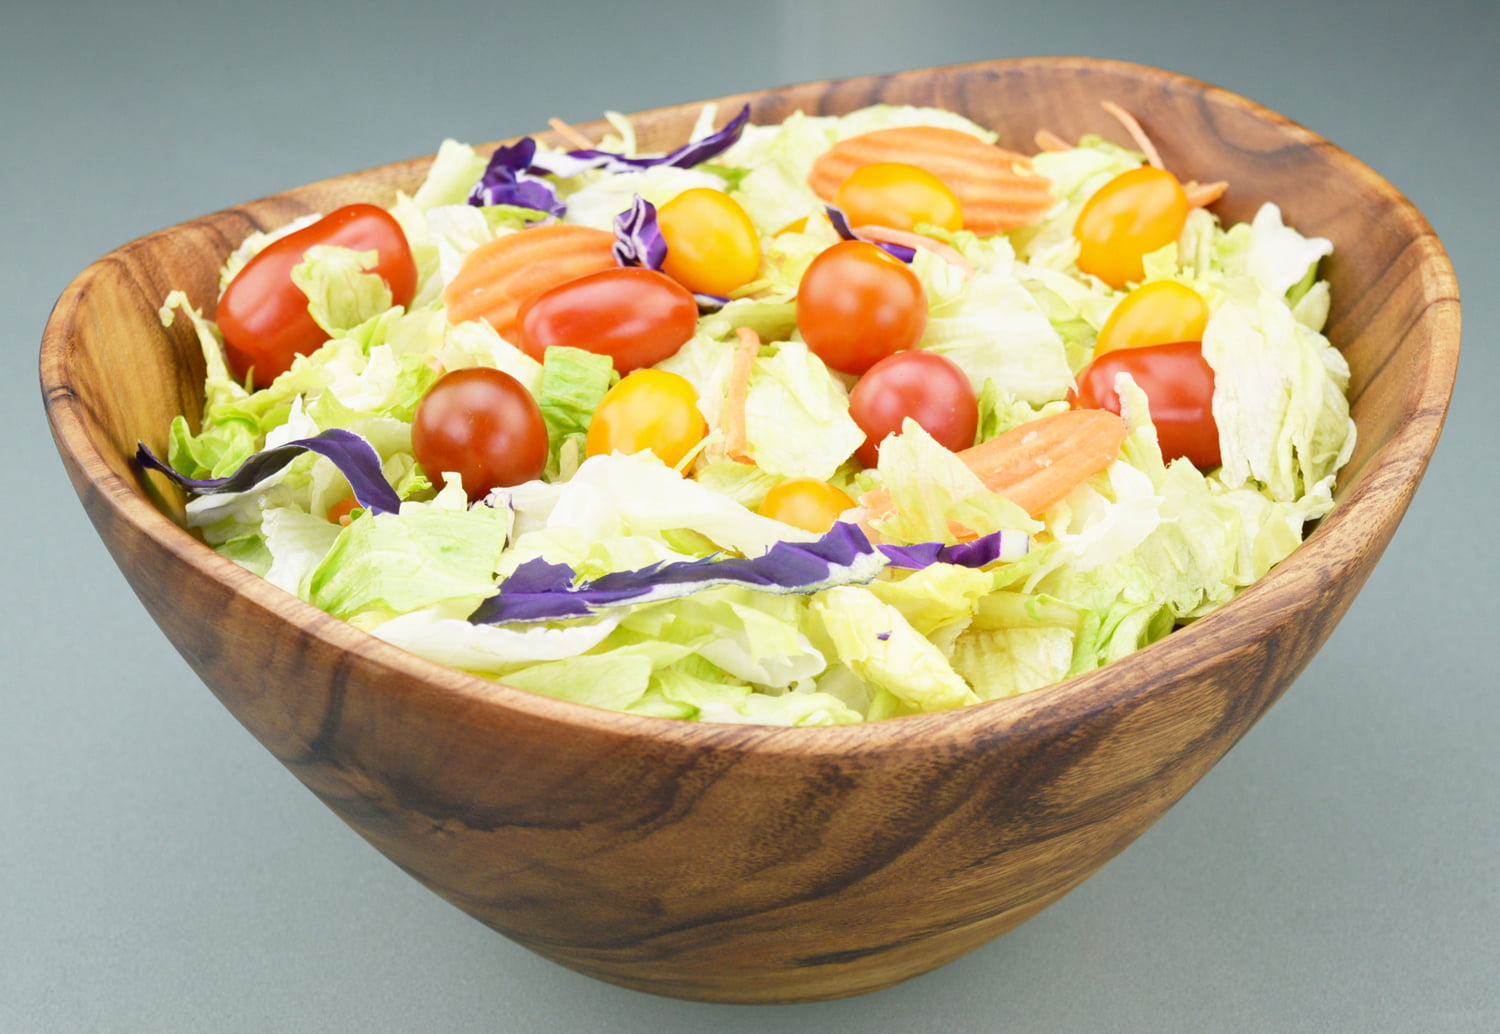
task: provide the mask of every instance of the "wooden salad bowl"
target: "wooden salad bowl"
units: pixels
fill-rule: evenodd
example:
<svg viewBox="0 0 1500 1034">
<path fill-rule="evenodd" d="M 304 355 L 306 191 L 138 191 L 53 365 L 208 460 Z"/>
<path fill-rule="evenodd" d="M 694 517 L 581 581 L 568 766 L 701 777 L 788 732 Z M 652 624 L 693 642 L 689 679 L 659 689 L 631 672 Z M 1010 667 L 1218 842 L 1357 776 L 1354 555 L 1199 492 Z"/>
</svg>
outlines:
<svg viewBox="0 0 1500 1034">
<path fill-rule="evenodd" d="M 1290 558 L 1224 608 L 1132 656 L 1043 691 L 950 712 L 835 728 L 744 727 L 628 716 L 530 694 L 422 660 L 313 608 L 214 553 L 183 527 L 183 497 L 156 474 L 145 478 L 132 461 L 140 439 L 162 455 L 173 414 L 200 414 L 203 361 L 187 321 L 163 328 L 157 308 L 178 287 L 212 316 L 219 263 L 247 233 L 358 200 L 386 203 L 419 183 L 430 159 L 417 159 L 328 180 L 193 220 L 125 245 L 87 268 L 64 292 L 44 333 L 40 375 L 56 444 L 95 528 L 153 618 L 222 703 L 329 808 L 395 863 L 452 903 L 535 952 L 597 978 L 661 995 L 735 1003 L 828 999 L 878 989 L 942 965 L 1025 921 L 1077 885 L 1147 829 L 1247 731 L 1304 668 L 1359 591 L 1404 514 L 1438 440 L 1456 373 L 1461 318 L 1455 276 L 1430 226 L 1400 193 L 1357 160 L 1302 127 L 1241 97 L 1178 75 L 1089 58 L 998 61 L 776 89 L 719 99 L 721 114 L 749 101 L 756 123 L 887 102 L 948 106 L 999 132 L 1001 145 L 1029 151 L 1036 130 L 1127 138 L 1100 105 L 1113 100 L 1138 117 L 1180 178 L 1232 184 L 1215 208 L 1227 222 L 1248 219 L 1264 199 L 1279 202 L 1290 226 L 1333 240 L 1331 338 L 1349 359 L 1358 445 L 1336 491 L 1337 507 Z M 684 141 L 701 106 L 693 103 L 634 116 L 643 150 L 667 150 Z"/>
</svg>

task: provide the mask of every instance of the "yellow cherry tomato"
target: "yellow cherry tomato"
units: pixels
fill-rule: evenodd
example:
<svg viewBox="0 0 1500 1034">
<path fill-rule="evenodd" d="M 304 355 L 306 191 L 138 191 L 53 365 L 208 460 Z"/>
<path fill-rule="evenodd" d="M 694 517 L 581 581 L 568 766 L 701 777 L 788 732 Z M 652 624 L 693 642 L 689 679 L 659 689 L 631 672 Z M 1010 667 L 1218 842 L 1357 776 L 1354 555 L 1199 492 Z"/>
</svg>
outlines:
<svg viewBox="0 0 1500 1034">
<path fill-rule="evenodd" d="M 894 162 L 867 164 L 855 170 L 835 191 L 834 204 L 845 213 L 851 226 L 878 225 L 908 231 L 920 224 L 928 224 L 952 231 L 962 229 L 962 209 L 959 201 L 953 192 L 939 177 L 917 166 Z"/>
<path fill-rule="evenodd" d="M 854 501 L 839 488 L 812 478 L 794 478 L 779 483 L 768 492 L 758 509 L 761 515 L 819 534 L 827 532 L 841 513 L 855 505 Z"/>
<path fill-rule="evenodd" d="M 1097 339 L 1094 351 L 1096 357 L 1112 350 L 1188 341 L 1201 341 L 1209 315 L 1207 304 L 1195 290 L 1176 281 L 1162 280 L 1145 284 L 1130 291 L 1116 306 L 1106 321 Z"/>
<path fill-rule="evenodd" d="M 1191 206 L 1180 184 L 1172 173 L 1146 165 L 1115 176 L 1086 201 L 1075 224 L 1074 235 L 1080 245 L 1077 267 L 1117 289 L 1143 278 L 1143 256 L 1179 239 Z"/>
<path fill-rule="evenodd" d="M 593 415 L 586 438 L 586 455 L 592 456 L 614 452 L 635 453 L 649 449 L 667 465 L 676 465 L 707 434 L 707 425 L 697 406 L 697 393 L 690 382 L 674 373 L 648 368 L 629 373 L 606 393 Z"/>
<path fill-rule="evenodd" d="M 658 207 L 657 223 L 669 249 L 661 270 L 692 292 L 723 296 L 756 278 L 762 258 L 759 234 L 743 208 L 725 192 L 709 188 L 692 188 Z"/>
</svg>

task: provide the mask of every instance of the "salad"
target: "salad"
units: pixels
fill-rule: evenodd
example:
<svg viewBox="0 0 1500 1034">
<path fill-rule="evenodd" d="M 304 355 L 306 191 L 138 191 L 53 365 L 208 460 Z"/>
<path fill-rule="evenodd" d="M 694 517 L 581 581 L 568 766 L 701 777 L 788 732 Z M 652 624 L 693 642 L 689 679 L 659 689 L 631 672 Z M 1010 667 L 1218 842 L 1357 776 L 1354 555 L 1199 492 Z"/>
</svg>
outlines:
<svg viewBox="0 0 1500 1034">
<path fill-rule="evenodd" d="M 688 141 L 668 154 L 639 155 L 629 120 L 611 114 L 612 136 L 562 151 L 527 138 L 488 154 L 445 140 L 420 188 L 386 208 L 357 204 L 245 240 L 223 265 L 213 322 L 180 291 L 164 300 L 163 321 L 191 320 L 207 361 L 201 426 L 175 419 L 164 458 L 141 446 L 139 460 L 188 489 L 187 520 L 215 550 L 306 601 L 412 653 L 527 690 L 604 708 L 681 719 L 764 724 L 839 724 L 947 709 L 1037 690 L 1129 654 L 1222 605 L 1285 557 L 1332 504 L 1334 477 L 1353 449 L 1345 360 L 1321 333 L 1330 299 L 1317 267 L 1333 246 L 1286 226 L 1274 202 L 1227 228 L 1207 206 L 1226 185 L 1180 183 L 1125 113 L 1137 147 L 1041 135 L 1030 156 L 998 148 L 994 132 L 945 109 L 878 105 L 841 116 L 796 115 L 768 126 L 706 107 Z"/>
</svg>

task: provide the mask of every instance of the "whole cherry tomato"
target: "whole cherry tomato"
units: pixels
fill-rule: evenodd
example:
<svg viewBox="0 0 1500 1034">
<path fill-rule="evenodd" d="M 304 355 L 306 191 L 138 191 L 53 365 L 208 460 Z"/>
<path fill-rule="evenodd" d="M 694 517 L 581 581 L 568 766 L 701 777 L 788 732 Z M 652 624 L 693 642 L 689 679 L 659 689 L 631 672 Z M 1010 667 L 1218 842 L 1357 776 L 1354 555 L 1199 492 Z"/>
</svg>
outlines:
<svg viewBox="0 0 1500 1034">
<path fill-rule="evenodd" d="M 1120 414 L 1120 401 L 1114 385 L 1118 373 L 1128 373 L 1147 397 L 1163 457 L 1167 462 L 1183 456 L 1201 470 L 1210 470 L 1221 463 L 1219 433 L 1212 409 L 1215 374 L 1202 355 L 1201 342 L 1189 341 L 1113 350 L 1095 359 L 1078 376 L 1074 403 L 1081 408 L 1099 408 Z"/>
<path fill-rule="evenodd" d="M 666 464 L 675 466 L 707 433 L 706 421 L 697 407 L 698 396 L 692 384 L 680 375 L 656 369 L 640 369 L 624 377 L 606 393 L 592 416 L 586 439 L 586 454 L 592 456 L 614 452 L 635 453 L 649 449 Z"/>
<path fill-rule="evenodd" d="M 308 313 L 308 299 L 291 280 L 292 269 L 302 262 L 307 250 L 317 245 L 341 246 L 358 251 L 376 251 L 379 257 L 374 270 L 389 286 L 395 306 L 409 305 L 416 288 L 417 272 L 406 237 L 394 217 L 383 208 L 367 204 L 346 205 L 312 224 L 270 243 L 244 266 L 226 288 L 218 302 L 216 320 L 224 338 L 226 355 L 232 370 L 243 381 L 253 369 L 256 384 L 263 387 L 288 369 L 297 354 L 310 355 L 328 339 L 328 335 Z"/>
<path fill-rule="evenodd" d="M 920 167 L 898 162 L 879 162 L 858 167 L 835 191 L 834 204 L 844 212 L 851 226 L 878 225 L 908 231 L 920 224 L 930 224 L 951 231 L 962 229 L 962 209 L 959 201 L 950 188 L 937 176 Z"/>
<path fill-rule="evenodd" d="M 1123 172 L 1106 183 L 1085 202 L 1073 229 L 1080 246 L 1077 266 L 1083 272 L 1092 274 L 1117 289 L 1143 278 L 1143 256 L 1179 239 L 1191 206 L 1180 184 L 1170 172 L 1147 165 Z"/>
<path fill-rule="evenodd" d="M 445 483 L 445 473 L 458 473 L 471 502 L 483 498 L 492 488 L 516 485 L 540 477 L 549 455 L 547 430 L 539 407 L 525 387 L 513 377 L 495 368 L 476 367 L 450 371 L 433 384 L 417 407 L 412 428 L 413 454 L 432 482 Z"/>
<path fill-rule="evenodd" d="M 1209 315 L 1207 304 L 1195 290 L 1176 281 L 1162 280 L 1147 283 L 1130 291 L 1116 306 L 1101 329 L 1094 350 L 1095 357 L 1116 349 L 1185 341 L 1201 341 Z"/>
<path fill-rule="evenodd" d="M 814 533 L 823 534 L 830 530 L 840 514 L 856 505 L 845 492 L 833 485 L 811 478 L 794 478 L 777 483 L 766 495 L 758 508 L 759 514 Z"/>
<path fill-rule="evenodd" d="M 528 299 L 519 310 L 521 348 L 539 362 L 549 346 L 568 346 L 610 356 L 621 375 L 652 365 L 674 354 L 695 333 L 698 316 L 697 304 L 690 291 L 665 274 L 641 267 L 622 267 L 598 272 L 565 282 Z"/>
<path fill-rule="evenodd" d="M 861 374 L 887 355 L 916 346 L 927 323 L 927 299 L 918 279 L 905 264 L 869 242 L 852 240 L 836 243 L 822 252 L 809 264 L 800 281 L 796 303 L 797 323 L 809 348 L 831 367 L 844 373 Z"/>
<path fill-rule="evenodd" d="M 725 192 L 709 188 L 692 188 L 664 203 L 657 211 L 657 224 L 669 248 L 661 270 L 692 292 L 724 296 L 755 278 L 760 270 L 761 249 L 758 231 L 742 207 Z"/>
<path fill-rule="evenodd" d="M 867 436 L 854 455 L 868 468 L 877 465 L 879 444 L 889 435 L 899 433 L 905 418 L 911 418 L 941 444 L 955 452 L 973 445 L 978 423 L 977 399 L 967 376 L 953 361 L 935 353 L 920 350 L 899 352 L 876 363 L 856 383 L 850 394 L 850 416 Z"/>
</svg>

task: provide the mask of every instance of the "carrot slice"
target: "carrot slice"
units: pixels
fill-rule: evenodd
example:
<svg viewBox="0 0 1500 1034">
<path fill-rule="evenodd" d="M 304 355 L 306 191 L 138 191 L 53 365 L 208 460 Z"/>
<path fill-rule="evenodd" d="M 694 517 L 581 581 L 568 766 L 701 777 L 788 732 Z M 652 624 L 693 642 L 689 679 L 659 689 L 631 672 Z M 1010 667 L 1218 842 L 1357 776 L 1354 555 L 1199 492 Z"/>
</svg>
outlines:
<svg viewBox="0 0 1500 1034">
<path fill-rule="evenodd" d="M 956 453 L 987 488 L 1017 504 L 1035 518 L 1094 474 L 1103 470 L 1116 458 L 1128 432 L 1124 420 L 1116 414 L 1102 409 L 1071 409 L 1032 420 L 994 438 Z M 894 503 L 886 490 L 880 487 L 864 494 L 859 501 L 873 521 L 892 515 Z"/>
<path fill-rule="evenodd" d="M 839 186 L 859 167 L 880 162 L 898 162 L 920 167 L 941 179 L 958 198 L 963 212 L 964 227 L 982 236 L 1025 225 L 1039 218 L 1053 203 L 1051 184 L 1047 178 L 1029 171 L 1028 157 L 989 144 L 965 132 L 944 127 L 908 126 L 873 131 L 840 141 L 816 159 L 808 176 L 809 187 L 822 199 L 831 203 Z"/>
<path fill-rule="evenodd" d="M 481 319 L 488 321 L 508 342 L 519 344 L 518 311 L 529 297 L 573 279 L 617 266 L 613 253 L 614 236 L 606 231 L 569 224 L 549 224 L 505 234 L 472 250 L 443 292 L 449 322 L 454 324 Z"/>
</svg>

